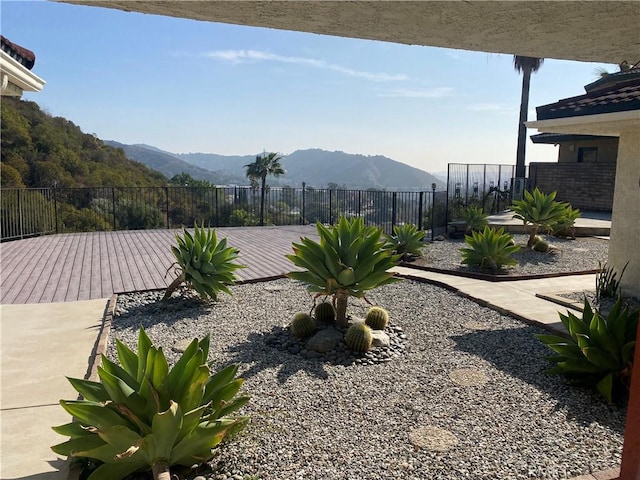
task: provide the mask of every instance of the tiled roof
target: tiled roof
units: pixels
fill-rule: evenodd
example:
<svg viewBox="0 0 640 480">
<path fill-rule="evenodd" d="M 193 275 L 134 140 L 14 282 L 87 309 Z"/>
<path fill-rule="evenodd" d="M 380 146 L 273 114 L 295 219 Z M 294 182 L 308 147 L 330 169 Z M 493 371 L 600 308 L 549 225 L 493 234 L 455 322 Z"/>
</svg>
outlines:
<svg viewBox="0 0 640 480">
<path fill-rule="evenodd" d="M 606 75 L 596 81 L 589 84 L 584 87 L 587 93 L 593 91 L 599 90 L 608 86 L 617 84 L 636 78 L 640 77 L 640 68 L 637 64 L 632 67 L 621 71 Z"/>
<path fill-rule="evenodd" d="M 570 134 L 548 133 L 541 133 L 539 134 L 531 135 L 530 137 L 533 143 L 540 144 L 557 144 L 563 142 L 570 142 L 616 138 L 618 137 L 592 135 Z"/>
<path fill-rule="evenodd" d="M 601 88 L 592 89 L 583 95 L 564 99 L 552 104 L 537 107 L 537 120 L 544 120 L 571 117 L 636 110 L 640 110 L 640 69 L 633 69 L 617 74 L 610 75 L 614 81 L 609 85 L 607 81 Z M 619 81 L 623 77 L 625 81 Z"/>
<path fill-rule="evenodd" d="M 6 53 L 24 66 L 31 71 L 35 63 L 35 54 L 31 51 L 14 43 L 10 41 L 4 36 L 0 35 L 1 50 Z"/>
</svg>

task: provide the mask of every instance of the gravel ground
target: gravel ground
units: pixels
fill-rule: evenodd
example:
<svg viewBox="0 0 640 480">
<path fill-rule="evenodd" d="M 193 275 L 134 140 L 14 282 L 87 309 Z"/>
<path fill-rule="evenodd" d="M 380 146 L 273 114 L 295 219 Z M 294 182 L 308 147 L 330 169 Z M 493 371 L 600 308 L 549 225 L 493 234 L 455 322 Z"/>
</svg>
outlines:
<svg viewBox="0 0 640 480">
<path fill-rule="evenodd" d="M 540 331 L 440 288 L 407 280 L 372 291 L 368 299 L 388 309 L 392 323 L 401 326 L 408 339 L 404 354 L 384 364 L 343 366 L 303 358 L 268 346 L 265 339 L 273 329 L 285 326 L 296 312 L 310 308 L 311 300 L 304 288 L 288 279 L 233 287 L 234 296 L 222 295 L 214 305 L 176 299 L 161 305 L 158 293 L 120 295 L 111 335 L 134 347 L 138 328 L 142 324 L 155 344 L 162 347 L 173 362 L 177 356 L 171 349 L 176 341 L 211 334 L 211 357 L 216 369 L 237 361 L 251 399 L 244 412 L 252 417 L 248 428 L 216 455 L 212 471 L 200 471 L 198 479 L 354 480 L 509 479 L 563 479 L 620 465 L 626 410 L 606 404 L 596 393 L 567 385 L 562 377 L 545 376 L 547 349 L 532 336 Z M 357 300 L 350 302 L 349 313 L 363 317 L 369 306 Z M 114 355 L 113 345 L 109 346 L 109 357 Z"/>
<path fill-rule="evenodd" d="M 591 237 L 579 237 L 575 240 L 545 236 L 552 249 L 551 253 L 544 253 L 533 251 L 523 248 L 513 256 L 519 263 L 512 267 L 505 267 L 504 274 L 513 275 L 525 275 L 580 271 L 598 268 L 598 261 L 603 263 L 607 261 L 608 245 L 608 240 Z M 489 271 L 461 264 L 462 257 L 459 249 L 466 246 L 464 239 L 449 239 L 441 241 L 436 241 L 427 245 L 424 250 L 425 254 L 423 258 L 415 260 L 414 264 L 450 270 L 490 273 Z M 517 245 L 525 246 L 529 236 L 521 234 L 512 235 Z"/>
</svg>

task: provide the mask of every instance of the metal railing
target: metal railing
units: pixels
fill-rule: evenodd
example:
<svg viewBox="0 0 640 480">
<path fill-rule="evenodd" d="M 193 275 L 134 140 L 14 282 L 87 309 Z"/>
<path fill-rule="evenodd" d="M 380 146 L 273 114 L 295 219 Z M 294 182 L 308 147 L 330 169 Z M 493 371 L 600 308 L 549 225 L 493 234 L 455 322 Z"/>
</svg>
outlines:
<svg viewBox="0 0 640 480">
<path fill-rule="evenodd" d="M 507 208 L 511 205 L 513 182 L 515 174 L 515 165 L 489 164 L 462 164 L 452 163 L 448 165 L 447 188 L 447 213 L 448 221 L 461 220 L 464 208 L 468 206 L 480 206 L 485 214 L 495 214 Z"/>
<path fill-rule="evenodd" d="M 165 187 L 123 187 L 0 189 L 1 237 L 2 241 L 54 233 L 141 229 L 191 227 L 196 223 L 213 227 L 305 224 L 319 222 L 333 224 L 343 215 L 350 217 L 363 217 L 366 224 L 380 226 L 387 233 L 392 232 L 394 226 L 409 223 L 417 225 L 420 229 L 431 230 L 438 233 L 446 231 L 446 192 L 392 192 L 376 190 L 338 190 L 328 189 L 275 187 L 264 189 L 264 218 L 260 218 L 262 196 L 259 188 L 243 187 L 204 187 L 169 186 Z"/>
</svg>

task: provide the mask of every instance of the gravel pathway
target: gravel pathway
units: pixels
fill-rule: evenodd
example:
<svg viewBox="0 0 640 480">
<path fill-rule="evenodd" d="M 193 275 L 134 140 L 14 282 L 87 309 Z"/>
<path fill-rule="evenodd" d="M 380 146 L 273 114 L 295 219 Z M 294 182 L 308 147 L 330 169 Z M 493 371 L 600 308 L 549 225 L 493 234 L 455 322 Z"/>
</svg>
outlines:
<svg viewBox="0 0 640 480">
<path fill-rule="evenodd" d="M 567 385 L 562 377 L 545 376 L 547 349 L 532 336 L 543 331 L 521 323 L 440 288 L 407 280 L 372 291 L 368 299 L 388 309 L 392 322 L 402 328 L 408 339 L 403 354 L 387 363 L 372 365 L 338 365 L 305 358 L 268 346 L 265 339 L 275 328 L 286 326 L 296 312 L 310 308 L 311 298 L 299 284 L 286 280 L 232 287 L 234 296 L 222 295 L 216 304 L 205 306 L 196 301 L 172 299 L 167 305 L 158 303 L 159 293 L 120 295 L 112 335 L 135 347 L 138 325 L 144 325 L 151 339 L 175 361 L 176 355 L 170 348 L 180 340 L 211 334 L 211 358 L 217 368 L 237 361 L 251 399 L 245 410 L 252 422 L 234 441 L 221 449 L 213 464 L 214 471 L 201 472 L 199 479 L 349 480 L 514 479 L 563 479 L 620 465 L 625 415 L 623 408 L 606 405 L 596 393 Z M 357 300 L 350 302 L 350 314 L 363 316 L 369 306 Z"/>
<path fill-rule="evenodd" d="M 512 256 L 519 262 L 514 267 L 505 267 L 505 274 L 514 275 L 525 275 L 580 271 L 598 269 L 598 261 L 605 263 L 607 259 L 608 249 L 608 240 L 591 237 L 579 237 L 575 240 L 545 236 L 552 249 L 552 253 L 544 253 L 533 251 L 523 248 Z M 489 273 L 491 272 L 461 264 L 462 257 L 459 249 L 466 246 L 464 239 L 448 239 L 441 241 L 436 241 L 427 245 L 424 250 L 425 254 L 423 258 L 415 260 L 414 264 L 443 269 Z M 517 245 L 526 246 L 528 235 L 514 234 L 514 239 Z"/>
</svg>

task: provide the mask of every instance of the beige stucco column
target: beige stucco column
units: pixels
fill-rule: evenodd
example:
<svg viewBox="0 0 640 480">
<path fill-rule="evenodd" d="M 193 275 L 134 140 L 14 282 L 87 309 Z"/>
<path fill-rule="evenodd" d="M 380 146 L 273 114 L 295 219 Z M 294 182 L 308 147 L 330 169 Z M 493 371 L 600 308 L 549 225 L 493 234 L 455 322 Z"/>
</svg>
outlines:
<svg viewBox="0 0 640 480">
<path fill-rule="evenodd" d="M 640 129 L 635 128 L 627 130 L 621 130 L 619 138 L 619 147 L 616 171 L 614 200 L 611 227 L 611 233 L 608 263 L 620 273 L 626 263 L 629 262 L 626 270 L 621 280 L 621 288 L 625 294 L 640 297 Z"/>
<path fill-rule="evenodd" d="M 526 122 L 527 127 L 537 128 L 540 132 L 615 136 L 619 137 L 610 243 L 608 251 L 608 265 L 614 267 L 619 275 L 628 261 L 628 265 L 622 278 L 621 287 L 624 293 L 631 296 L 640 297 L 640 110 L 629 111 Z"/>
</svg>

